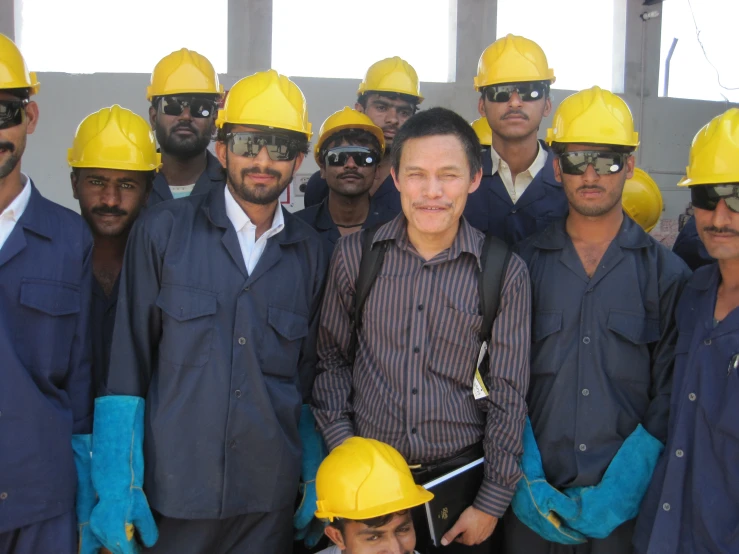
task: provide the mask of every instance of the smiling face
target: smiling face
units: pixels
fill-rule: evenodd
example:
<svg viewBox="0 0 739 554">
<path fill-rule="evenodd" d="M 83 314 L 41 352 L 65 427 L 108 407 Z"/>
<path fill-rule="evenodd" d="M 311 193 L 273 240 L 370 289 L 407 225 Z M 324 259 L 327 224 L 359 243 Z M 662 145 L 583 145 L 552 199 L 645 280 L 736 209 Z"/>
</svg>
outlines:
<svg viewBox="0 0 739 554">
<path fill-rule="evenodd" d="M 710 256 L 718 260 L 739 259 L 739 213 L 734 212 L 727 207 L 725 200 L 721 199 L 714 210 L 701 209 L 694 206 L 694 214 L 696 226 L 699 236 Z"/>
<path fill-rule="evenodd" d="M 30 102 L 21 110 L 23 111 L 21 124 L 3 129 L 0 129 L 0 179 L 3 179 L 15 171 L 20 171 L 20 161 L 25 150 L 27 138 L 27 135 L 32 134 L 35 129 L 38 118 L 38 105 L 34 102 Z M 0 89 L 0 100 L 13 101 L 22 100 L 14 95 Z"/>
<path fill-rule="evenodd" d="M 470 176 L 470 164 L 461 140 L 456 135 L 432 135 L 409 139 L 404 143 L 397 172 L 394 167 L 391 174 L 400 193 L 402 209 L 408 223 L 408 231 L 422 234 L 439 236 L 456 233 L 469 194 L 478 188 L 481 178 L 481 170 L 475 176 Z"/>
<path fill-rule="evenodd" d="M 410 511 L 395 514 L 388 522 L 381 526 L 371 527 L 360 521 L 343 520 L 343 532 L 332 526 L 326 528 L 326 535 L 339 547 L 343 554 L 413 554 L 416 543 L 416 537 Z"/>
</svg>

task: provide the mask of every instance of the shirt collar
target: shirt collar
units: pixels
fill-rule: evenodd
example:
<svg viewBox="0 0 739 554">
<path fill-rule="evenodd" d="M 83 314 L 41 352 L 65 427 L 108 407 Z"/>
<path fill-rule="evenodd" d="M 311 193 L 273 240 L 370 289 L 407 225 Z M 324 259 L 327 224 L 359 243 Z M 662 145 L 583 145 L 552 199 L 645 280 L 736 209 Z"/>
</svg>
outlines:
<svg viewBox="0 0 739 554">
<path fill-rule="evenodd" d="M 254 227 L 254 225 L 246 214 L 233 197 L 227 185 L 225 185 L 225 205 L 227 217 L 233 225 L 237 233 L 243 230 L 246 226 L 250 225 Z M 269 230 L 264 233 L 265 238 L 269 238 L 277 234 L 283 230 L 285 224 L 281 206 L 278 204 L 274 214 L 272 224 Z"/>
<path fill-rule="evenodd" d="M 30 181 L 25 174 L 21 173 L 21 182 L 23 183 L 23 187 L 21 191 L 0 215 L 0 217 L 7 218 L 15 222 L 17 222 L 27 208 L 31 195 L 31 188 Z"/>
<path fill-rule="evenodd" d="M 527 170 L 522 173 L 528 172 L 533 179 L 544 167 L 548 158 L 548 153 L 537 140 L 537 148 L 538 146 L 537 154 L 534 160 Z M 502 158 L 491 145 L 490 150 L 490 155 L 492 162 L 492 174 L 498 172 Z"/>
<path fill-rule="evenodd" d="M 650 236 L 637 224 L 624 213 L 624 218 L 619 231 L 615 239 L 620 247 L 625 248 L 634 249 L 647 248 L 650 244 Z M 534 247 L 549 250 L 560 250 L 564 248 L 568 238 L 566 228 L 566 222 L 567 218 L 566 216 L 551 224 L 547 229 L 537 235 L 534 241 Z"/>
</svg>

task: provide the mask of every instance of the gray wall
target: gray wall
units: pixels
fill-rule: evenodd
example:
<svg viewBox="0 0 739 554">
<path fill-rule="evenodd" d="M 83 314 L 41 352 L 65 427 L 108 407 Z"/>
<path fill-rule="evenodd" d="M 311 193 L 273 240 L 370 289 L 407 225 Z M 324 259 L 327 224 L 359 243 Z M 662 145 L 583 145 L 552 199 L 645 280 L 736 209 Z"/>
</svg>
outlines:
<svg viewBox="0 0 739 554">
<path fill-rule="evenodd" d="M 674 187 L 684 169 L 691 140 L 697 130 L 711 118 L 728 108 L 724 103 L 658 98 L 660 17 L 643 22 L 639 15 L 649 10 L 638 0 L 621 0 L 626 4 L 626 49 L 624 63 L 624 97 L 631 107 L 641 133 L 640 166 L 651 174 L 662 188 L 665 204 L 663 231 L 673 233 L 670 222 L 685 208 L 689 194 Z M 107 74 L 77 75 L 54 73 L 39 74 L 42 85 L 37 99 L 41 112 L 40 124 L 29 142 L 22 166 L 46 196 L 71 208 L 76 207 L 69 186 L 66 152 L 76 127 L 85 116 L 102 107 L 118 103 L 145 116 L 148 108 L 144 93 L 149 77 L 144 74 Z M 456 83 L 423 83 L 424 108 L 437 105 L 453 108 L 469 120 L 476 119 L 477 96 L 471 85 L 480 53 L 495 37 L 496 0 L 458 0 L 457 79 Z M 221 77 L 227 89 L 241 77 L 269 67 L 271 36 L 271 0 L 229 0 L 229 73 Z M 316 132 L 324 118 L 345 105 L 354 105 L 358 80 L 295 78 L 307 98 L 310 117 Z M 0 32 L 13 36 L 13 0 L 0 0 Z M 552 95 L 555 106 L 572 91 L 555 90 Z M 308 174 L 316 169 L 313 159 L 307 159 L 300 173 Z M 642 51 L 645 64 L 643 115 L 640 100 L 642 88 Z M 302 198 L 294 197 L 294 209 L 302 208 Z M 642 50 L 642 32 L 646 32 L 646 45 Z M 542 127 L 542 136 L 549 123 L 548 119 Z M 420 32 L 418 23 L 410 32 Z"/>
</svg>

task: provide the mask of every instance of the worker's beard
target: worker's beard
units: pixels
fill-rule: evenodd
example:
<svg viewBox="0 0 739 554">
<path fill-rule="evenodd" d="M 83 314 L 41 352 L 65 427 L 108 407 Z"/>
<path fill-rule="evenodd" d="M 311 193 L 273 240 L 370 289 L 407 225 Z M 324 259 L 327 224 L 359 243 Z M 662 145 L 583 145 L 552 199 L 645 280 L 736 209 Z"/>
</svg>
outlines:
<svg viewBox="0 0 739 554">
<path fill-rule="evenodd" d="M 210 143 L 211 139 L 210 133 L 202 132 L 194 126 L 186 122 L 174 126 L 168 130 L 158 125 L 156 128 L 156 137 L 162 151 L 179 159 L 186 160 L 191 159 L 203 154 Z M 185 128 L 191 131 L 193 134 L 189 136 L 180 136 L 175 133 L 178 128 Z"/>
<path fill-rule="evenodd" d="M 289 185 L 293 177 L 294 164 L 293 168 L 287 176 L 273 169 L 255 167 L 243 169 L 238 172 L 231 167 L 227 168 L 228 180 L 230 187 L 240 198 L 249 203 L 261 205 L 268 205 L 278 200 L 283 192 Z M 258 173 L 270 175 L 275 178 L 276 182 L 270 185 L 262 184 L 248 184 L 248 175 L 251 173 Z"/>
</svg>

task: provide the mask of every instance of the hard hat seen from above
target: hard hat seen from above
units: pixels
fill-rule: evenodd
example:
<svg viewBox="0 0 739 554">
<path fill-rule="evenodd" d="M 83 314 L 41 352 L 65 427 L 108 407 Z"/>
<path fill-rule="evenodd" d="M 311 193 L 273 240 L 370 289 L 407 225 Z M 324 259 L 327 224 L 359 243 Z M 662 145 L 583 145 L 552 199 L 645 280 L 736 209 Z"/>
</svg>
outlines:
<svg viewBox="0 0 739 554">
<path fill-rule="evenodd" d="M 689 164 L 686 169 L 686 176 L 679 182 L 678 186 L 708 185 L 739 183 L 739 109 L 733 108 L 716 117 L 698 131 L 693 140 L 689 156 Z"/>
<path fill-rule="evenodd" d="M 509 34 L 497 40 L 483 51 L 478 63 L 478 71 L 474 79 L 474 87 L 478 91 L 487 86 L 498 84 L 543 81 L 547 81 L 551 84 L 556 80 L 553 69 L 548 66 L 548 61 L 541 47 L 536 43 L 524 37 Z"/>
<path fill-rule="evenodd" d="M 0 33 L 0 89 L 29 89 L 31 95 L 38 93 L 40 84 L 34 72 L 29 72 L 24 59 L 20 51 L 14 42 L 4 35 Z"/>
<path fill-rule="evenodd" d="M 649 174 L 639 168 L 635 168 L 633 177 L 627 180 L 624 186 L 622 198 L 622 207 L 627 214 L 648 233 L 655 227 L 661 216 L 663 208 L 663 199 L 659 187 Z"/>
<path fill-rule="evenodd" d="M 384 59 L 370 66 L 357 91 L 358 95 L 371 91 L 399 93 L 417 97 L 420 104 L 423 99 L 420 90 L 420 82 L 416 71 L 410 64 L 399 57 L 395 57 Z"/>
<path fill-rule="evenodd" d="M 187 93 L 192 94 L 210 94 L 222 96 L 224 91 L 223 86 L 219 82 L 218 75 L 209 60 L 197 52 L 183 48 L 166 56 L 158 62 L 152 73 L 150 84 L 147 88 L 147 100 L 151 100 L 153 97 L 174 95 Z"/>
<path fill-rule="evenodd" d="M 103 168 L 134 171 L 149 171 L 158 170 L 161 166 L 161 155 L 157 152 L 155 139 L 148 122 L 133 112 L 117 105 L 104 108 L 86 117 L 77 128 L 72 147 L 68 149 L 68 162 L 71 167 L 80 168 Z"/>
</svg>

